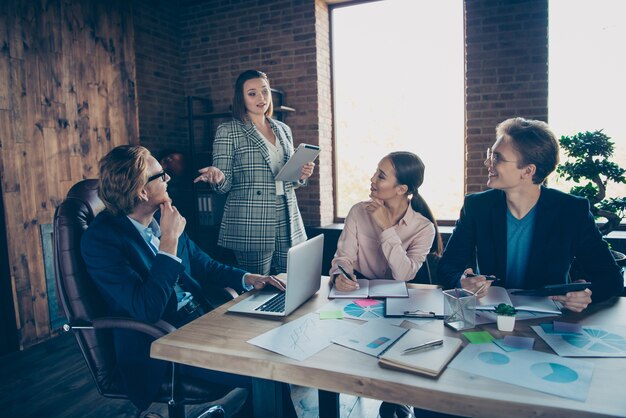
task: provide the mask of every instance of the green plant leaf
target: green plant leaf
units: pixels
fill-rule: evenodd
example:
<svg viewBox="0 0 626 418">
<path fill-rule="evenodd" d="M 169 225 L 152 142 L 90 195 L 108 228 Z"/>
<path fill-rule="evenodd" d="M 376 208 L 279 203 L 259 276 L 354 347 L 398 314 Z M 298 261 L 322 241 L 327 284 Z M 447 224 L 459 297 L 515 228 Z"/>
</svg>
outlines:
<svg viewBox="0 0 626 418">
<path fill-rule="evenodd" d="M 501 303 L 495 307 L 495 311 L 497 315 L 514 316 L 517 312 L 517 311 L 513 306 L 503 303 Z"/>
<path fill-rule="evenodd" d="M 567 155 L 567 159 L 557 167 L 557 174 L 562 178 L 572 181 L 580 185 L 572 187 L 570 193 L 574 195 L 586 198 L 590 201 L 590 209 L 595 218 L 605 218 L 609 221 L 602 230 L 602 234 L 607 234 L 619 224 L 620 220 L 626 216 L 626 198 L 603 198 L 608 182 L 626 184 L 626 170 L 610 160 L 614 152 L 614 143 L 601 129 L 592 132 L 588 131 L 578 133 L 571 136 L 561 136 L 559 143 Z"/>
</svg>

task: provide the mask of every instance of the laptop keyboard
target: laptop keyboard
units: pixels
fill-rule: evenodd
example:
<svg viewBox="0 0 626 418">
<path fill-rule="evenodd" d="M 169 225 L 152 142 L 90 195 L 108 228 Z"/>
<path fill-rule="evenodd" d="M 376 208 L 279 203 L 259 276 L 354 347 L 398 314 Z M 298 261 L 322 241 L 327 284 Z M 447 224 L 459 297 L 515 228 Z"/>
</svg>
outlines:
<svg viewBox="0 0 626 418">
<path fill-rule="evenodd" d="M 285 298 L 286 292 L 281 292 L 272 298 L 262 305 L 256 308 L 255 311 L 272 312 L 283 312 L 285 309 Z"/>
</svg>

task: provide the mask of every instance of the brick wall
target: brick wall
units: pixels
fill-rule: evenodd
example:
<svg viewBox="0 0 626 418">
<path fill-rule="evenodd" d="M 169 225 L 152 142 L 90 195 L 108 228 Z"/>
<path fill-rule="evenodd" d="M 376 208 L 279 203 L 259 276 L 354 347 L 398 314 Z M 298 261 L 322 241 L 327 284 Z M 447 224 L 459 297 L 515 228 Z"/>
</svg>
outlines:
<svg viewBox="0 0 626 418">
<path fill-rule="evenodd" d="M 154 153 L 158 152 L 164 148 L 173 148 L 187 151 L 187 126 L 184 118 L 187 112 L 184 91 L 182 66 L 180 56 L 180 25 L 178 17 L 178 7 L 175 2 L 164 0 L 133 0 L 133 15 L 136 50 L 136 64 L 140 142 Z"/>
<path fill-rule="evenodd" d="M 321 0 L 280 1 L 231 1 L 188 2 L 181 7 L 181 43 L 183 74 L 187 94 L 211 99 L 210 111 L 219 112 L 228 110 L 232 100 L 234 81 L 241 72 L 248 69 L 258 69 L 267 73 L 272 86 L 285 92 L 285 104 L 296 109 L 296 113 L 287 115 L 285 121 L 292 128 L 295 145 L 303 142 L 322 146 L 324 151 L 319 161 L 322 167 L 316 171 L 310 182 L 310 186 L 297 192 L 300 208 L 306 225 L 318 225 L 332 222 L 331 126 L 330 101 L 330 70 L 327 5 Z M 322 28 L 324 32 L 316 36 L 316 28 Z"/>
<path fill-rule="evenodd" d="M 510 1 L 506 0 L 465 0 L 466 28 L 466 182 L 466 193 L 485 190 L 486 170 L 483 165 L 486 148 L 494 143 L 496 125 L 504 119 L 516 116 L 547 121 L 548 87 L 548 9 L 547 0 Z"/>
<path fill-rule="evenodd" d="M 231 103 L 234 80 L 241 71 L 254 68 L 267 72 L 273 87 L 286 91 L 285 103 L 298 111 L 285 119 L 293 131 L 296 144 L 303 142 L 320 145 L 323 150 L 309 186 L 298 191 L 299 204 L 307 226 L 327 225 L 333 221 L 333 189 L 332 104 L 330 84 L 329 12 L 325 0 L 269 1 L 223 0 L 182 2 L 178 9 L 163 0 L 157 3 L 140 0 L 135 6 L 135 21 L 140 132 L 142 143 L 150 147 L 159 148 L 166 144 L 186 143 L 186 135 L 184 94 L 209 98 L 210 105 L 204 111 L 226 111 Z M 495 125 L 508 117 L 517 116 L 547 120 L 547 19 L 547 0 L 467 0 L 465 4 L 466 24 L 466 193 L 485 189 L 486 172 L 483 163 L 485 149 L 494 142 Z"/>
</svg>

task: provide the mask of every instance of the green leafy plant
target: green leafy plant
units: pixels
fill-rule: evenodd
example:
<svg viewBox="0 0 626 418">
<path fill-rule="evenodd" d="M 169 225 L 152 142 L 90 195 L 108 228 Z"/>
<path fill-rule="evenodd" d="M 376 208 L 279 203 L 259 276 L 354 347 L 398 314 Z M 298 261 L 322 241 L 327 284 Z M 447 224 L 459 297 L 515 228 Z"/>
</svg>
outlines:
<svg viewBox="0 0 626 418">
<path fill-rule="evenodd" d="M 617 228 L 626 214 L 626 197 L 612 198 L 606 198 L 606 187 L 608 182 L 621 183 L 626 183 L 626 170 L 610 160 L 614 152 L 614 145 L 610 138 L 600 130 L 592 132 L 581 132 L 571 136 L 562 136 L 559 141 L 561 146 L 565 151 L 568 157 L 566 161 L 558 166 L 557 173 L 561 177 L 581 185 L 573 186 L 570 191 L 571 194 L 587 198 L 590 202 L 590 209 L 596 219 L 601 218 L 606 219 L 606 223 L 599 228 L 602 234 L 605 235 Z"/>
<path fill-rule="evenodd" d="M 495 307 L 495 310 L 496 314 L 500 315 L 509 316 L 515 316 L 517 312 L 517 311 L 513 306 L 503 303 L 501 303 Z"/>
</svg>

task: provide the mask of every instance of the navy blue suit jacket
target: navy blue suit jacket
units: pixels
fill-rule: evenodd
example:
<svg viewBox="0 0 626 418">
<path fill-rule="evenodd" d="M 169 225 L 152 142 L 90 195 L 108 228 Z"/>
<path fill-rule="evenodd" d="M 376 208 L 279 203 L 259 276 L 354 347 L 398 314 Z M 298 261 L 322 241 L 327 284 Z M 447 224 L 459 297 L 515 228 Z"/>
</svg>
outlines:
<svg viewBox="0 0 626 418">
<path fill-rule="evenodd" d="M 109 211 L 103 211 L 93 221 L 82 238 L 81 249 L 88 273 L 99 289 L 108 307 L 108 315 L 129 317 L 153 323 L 159 320 L 164 320 L 177 327 L 184 325 L 176 317 L 177 304 L 174 286 L 179 275 L 184 288 L 192 293 L 195 300 L 208 309 L 208 304 L 196 279 L 204 280 L 213 285 L 224 287 L 229 286 L 241 292 L 244 271 L 215 261 L 200 249 L 185 233 L 179 238 L 177 256 L 181 259 L 181 263 L 166 255 L 160 254 L 155 255 L 136 228 L 126 216 L 113 216 Z M 151 359 L 149 354 L 151 338 L 133 331 L 115 330 L 114 335 L 118 367 L 130 399 L 140 408 L 148 406 L 156 395 L 159 387 L 166 377 L 167 362 Z"/>
<path fill-rule="evenodd" d="M 583 278 L 593 283 L 592 300 L 596 302 L 621 294 L 623 290 L 623 280 L 620 270 L 601 235 L 589 210 L 589 200 L 543 187 L 536 206 L 535 225 L 524 284 L 524 288 L 535 288 L 550 284 L 566 283 L 572 262 L 576 259 L 577 266 L 581 268 Z M 438 279 L 445 288 L 455 287 L 465 268 L 471 267 L 482 274 L 491 274 L 504 280 L 502 286 L 507 287 L 506 275 L 507 241 L 506 215 L 507 211 L 505 193 L 499 190 L 489 190 L 484 192 L 467 195 L 461 213 L 438 266 Z"/>
</svg>

